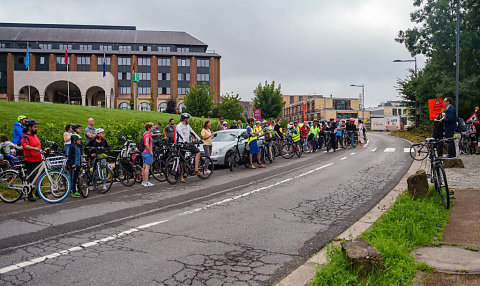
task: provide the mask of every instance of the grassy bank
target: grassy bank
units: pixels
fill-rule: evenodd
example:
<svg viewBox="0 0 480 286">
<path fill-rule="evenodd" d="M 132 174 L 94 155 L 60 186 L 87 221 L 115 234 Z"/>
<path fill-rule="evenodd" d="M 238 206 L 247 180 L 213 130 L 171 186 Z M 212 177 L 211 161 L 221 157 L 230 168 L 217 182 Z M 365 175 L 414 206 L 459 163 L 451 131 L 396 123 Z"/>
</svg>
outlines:
<svg viewBox="0 0 480 286">
<path fill-rule="evenodd" d="M 438 195 L 432 191 L 431 196 L 423 200 L 415 201 L 406 193 L 400 195 L 396 203 L 369 229 L 360 236 L 369 242 L 381 252 L 386 266 L 386 271 L 379 271 L 362 280 L 359 279 L 357 273 L 351 269 L 351 265 L 345 254 L 341 252 L 340 246 L 336 246 L 330 249 L 328 253 L 329 262 L 325 265 L 318 269 L 313 285 L 410 285 L 417 270 L 428 270 L 428 265 L 416 263 L 409 253 L 417 248 L 430 245 L 436 245 L 440 243 L 443 231 L 448 221 L 449 211 L 444 209 Z"/>
<path fill-rule="evenodd" d="M 428 124 L 426 125 L 422 125 L 417 128 L 409 128 L 405 130 L 401 131 L 401 130 L 392 131 L 391 134 L 398 137 L 402 138 L 407 139 L 414 142 L 424 142 L 425 138 L 419 136 L 422 135 L 426 135 L 429 137 L 431 137 L 433 133 L 433 124 Z"/>
<path fill-rule="evenodd" d="M 87 119 L 91 117 L 95 119 L 95 127 L 106 129 L 106 138 L 112 146 L 117 146 L 122 143 L 118 138 L 122 135 L 132 139 L 137 140 L 144 130 L 144 124 L 147 122 L 161 122 L 164 127 L 170 118 L 174 118 L 177 124 L 179 119 L 179 115 L 156 112 L 138 111 L 124 110 L 61 104 L 33 103 L 16 102 L 0 102 L 0 134 L 5 134 L 11 139 L 13 125 L 19 115 L 25 115 L 38 121 L 38 135 L 41 140 L 49 139 L 59 143 L 63 142 L 62 135 L 66 124 L 72 124 L 77 123 L 82 125 L 82 131 L 87 125 Z M 192 118 L 191 123 L 193 129 L 199 134 L 203 125 L 204 120 L 200 118 Z M 218 120 L 213 119 L 212 126 L 218 125 Z"/>
</svg>

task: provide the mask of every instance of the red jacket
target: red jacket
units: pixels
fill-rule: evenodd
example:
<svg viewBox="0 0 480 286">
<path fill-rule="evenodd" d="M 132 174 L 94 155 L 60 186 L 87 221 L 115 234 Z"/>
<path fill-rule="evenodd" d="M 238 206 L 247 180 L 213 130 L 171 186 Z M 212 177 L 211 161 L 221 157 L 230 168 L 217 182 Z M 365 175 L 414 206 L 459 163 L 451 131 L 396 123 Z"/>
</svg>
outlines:
<svg viewBox="0 0 480 286">
<path fill-rule="evenodd" d="M 300 128 L 301 132 L 301 136 L 303 137 L 307 137 L 310 130 L 311 129 L 307 127 L 309 126 L 305 126 L 305 125 L 301 127 Z"/>
<path fill-rule="evenodd" d="M 41 144 L 37 136 L 38 135 L 32 135 L 24 134 L 21 140 L 21 145 L 24 151 L 24 160 L 30 162 L 38 162 L 42 161 L 42 158 L 40 153 L 34 150 L 26 150 L 25 147 L 27 145 L 41 149 Z"/>
</svg>

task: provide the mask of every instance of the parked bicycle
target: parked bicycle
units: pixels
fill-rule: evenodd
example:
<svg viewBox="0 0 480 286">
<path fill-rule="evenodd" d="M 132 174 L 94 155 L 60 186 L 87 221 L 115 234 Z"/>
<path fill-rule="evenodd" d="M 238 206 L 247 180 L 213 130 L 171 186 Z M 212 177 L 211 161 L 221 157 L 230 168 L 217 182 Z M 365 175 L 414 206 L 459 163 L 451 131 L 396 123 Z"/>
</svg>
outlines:
<svg viewBox="0 0 480 286">
<path fill-rule="evenodd" d="M 245 132 L 245 134 L 241 135 L 243 134 L 238 135 L 232 134 L 231 135 L 235 137 L 236 135 L 236 143 L 234 146 L 233 151 L 228 152 L 226 155 L 226 160 L 228 167 L 232 172 L 234 168 L 234 167 L 238 167 L 238 166 L 243 164 L 246 168 L 250 166 L 249 157 L 249 151 L 247 147 L 247 139 L 248 137 Z"/>
<path fill-rule="evenodd" d="M 97 154 L 97 156 L 89 161 L 85 160 L 86 162 L 82 164 L 81 172 L 80 172 L 78 181 L 81 182 L 80 189 L 82 195 L 82 190 L 88 189 L 89 186 L 93 186 L 96 192 L 101 193 L 105 193 L 109 191 L 113 183 L 113 172 L 112 168 L 108 163 L 106 159 L 109 158 L 104 147 L 87 147 L 91 152 Z M 91 168 L 93 168 L 93 173 L 89 173 Z"/>
<path fill-rule="evenodd" d="M 171 184 L 177 184 L 180 180 L 181 177 L 194 176 L 195 166 L 195 156 L 189 151 L 188 144 L 177 144 L 177 152 L 174 153 L 167 159 L 165 168 L 166 174 L 166 180 Z M 209 178 L 213 172 L 213 162 L 203 155 L 201 155 L 200 160 L 198 166 L 198 171 L 197 175 L 199 178 L 204 180 Z M 192 144 L 198 145 L 197 146 L 201 144 L 201 141 L 197 141 Z"/>
</svg>

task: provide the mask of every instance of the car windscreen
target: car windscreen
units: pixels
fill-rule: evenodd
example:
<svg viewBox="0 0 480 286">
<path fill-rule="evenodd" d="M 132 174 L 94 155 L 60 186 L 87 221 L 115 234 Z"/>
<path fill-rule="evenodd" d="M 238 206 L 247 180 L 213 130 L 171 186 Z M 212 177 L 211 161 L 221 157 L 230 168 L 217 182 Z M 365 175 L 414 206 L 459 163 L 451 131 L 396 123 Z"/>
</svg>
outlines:
<svg viewBox="0 0 480 286">
<path fill-rule="evenodd" d="M 235 141 L 237 136 L 240 133 L 236 132 L 221 132 L 217 133 L 217 136 L 212 138 L 212 142 L 226 142 Z"/>
</svg>

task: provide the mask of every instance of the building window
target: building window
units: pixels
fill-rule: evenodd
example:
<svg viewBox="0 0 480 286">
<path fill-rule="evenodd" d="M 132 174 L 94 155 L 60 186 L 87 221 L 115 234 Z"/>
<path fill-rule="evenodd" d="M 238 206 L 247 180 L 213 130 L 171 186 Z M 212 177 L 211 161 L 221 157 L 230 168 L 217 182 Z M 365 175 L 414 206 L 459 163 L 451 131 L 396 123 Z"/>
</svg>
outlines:
<svg viewBox="0 0 480 286">
<path fill-rule="evenodd" d="M 170 59 L 168 58 L 159 58 L 158 61 L 158 66 L 170 66 Z"/>
<path fill-rule="evenodd" d="M 38 47 L 39 49 L 48 50 L 46 49 L 51 50 L 52 48 L 52 44 L 50 44 L 40 43 L 39 45 L 38 43 Z"/>
<path fill-rule="evenodd" d="M 190 66 L 190 59 L 178 59 L 178 66 Z"/>
<path fill-rule="evenodd" d="M 151 51 L 151 46 L 144 46 L 140 45 L 139 47 L 139 51 Z"/>
<path fill-rule="evenodd" d="M 101 45 L 99 46 L 100 50 L 108 51 L 112 51 L 112 45 Z"/>
<path fill-rule="evenodd" d="M 77 57 L 77 65 L 90 65 L 90 57 Z"/>
<path fill-rule="evenodd" d="M 0 48 L 6 48 L 6 44 L 4 43 L 0 43 Z"/>
<path fill-rule="evenodd" d="M 168 46 L 159 46 L 158 49 L 159 52 L 170 52 L 170 47 Z"/>
<path fill-rule="evenodd" d="M 190 91 L 190 88 L 178 88 L 178 94 L 183 95 Z"/>
<path fill-rule="evenodd" d="M 348 100 L 334 100 L 334 109 L 337 110 L 351 110 L 350 103 L 350 101 Z"/>
<path fill-rule="evenodd" d="M 141 66 L 150 66 L 150 58 L 138 58 L 138 65 Z"/>
<path fill-rule="evenodd" d="M 41 56 L 40 59 L 40 64 L 43 64 L 41 65 L 45 64 L 45 57 Z"/>
<path fill-rule="evenodd" d="M 124 110 L 129 110 L 131 109 L 130 105 L 126 102 L 121 102 L 123 103 L 120 103 L 118 108 Z"/>
<path fill-rule="evenodd" d="M 151 79 L 150 73 L 139 73 L 139 79 L 140 81 L 145 80 L 143 81 L 147 80 L 150 81 Z"/>
<path fill-rule="evenodd" d="M 200 81 L 207 82 L 209 81 L 209 74 L 197 74 L 197 81 L 200 82 Z"/>
<path fill-rule="evenodd" d="M 397 114 L 397 109 L 393 108 L 395 109 L 391 109 L 393 110 L 393 115 L 396 116 Z"/>
<path fill-rule="evenodd" d="M 163 102 L 159 104 L 158 107 L 158 112 L 165 112 L 167 107 L 167 103 L 165 102 Z"/>
<path fill-rule="evenodd" d="M 131 94 L 131 88 L 129 87 L 119 87 L 119 93 L 122 94 Z"/>
<path fill-rule="evenodd" d="M 60 44 L 59 47 L 60 50 L 66 50 L 64 49 L 71 50 L 72 50 L 72 44 Z"/>
<path fill-rule="evenodd" d="M 151 88 L 149 87 L 138 87 L 138 94 L 148 95 L 151 94 Z"/>
<path fill-rule="evenodd" d="M 190 79 L 190 73 L 178 73 L 178 81 L 189 81 Z"/>
<path fill-rule="evenodd" d="M 111 61 L 110 57 L 104 57 L 106 58 L 100 57 L 96 58 L 98 59 L 98 65 L 102 65 L 103 67 L 103 62 L 105 58 L 105 62 L 106 66 L 110 66 L 111 65 Z"/>
<path fill-rule="evenodd" d="M 119 72 L 118 75 L 118 80 L 130 80 L 130 74 L 131 76 L 130 72 Z"/>
<path fill-rule="evenodd" d="M 118 65 L 121 66 L 121 65 L 126 66 L 130 66 L 130 58 L 128 57 L 119 57 L 118 60 Z"/>
<path fill-rule="evenodd" d="M 129 45 L 119 45 L 119 51 L 131 51 L 131 46 Z"/>
<path fill-rule="evenodd" d="M 181 48 L 177 48 L 177 52 L 185 53 L 189 52 L 189 48 L 187 47 L 179 47 Z"/>
<path fill-rule="evenodd" d="M 79 50 L 90 50 L 94 49 L 92 47 L 92 45 L 88 44 L 80 44 L 79 46 Z"/>
<path fill-rule="evenodd" d="M 66 57 L 62 56 L 58 56 L 57 55 L 56 60 L 57 65 L 61 65 L 66 63 L 64 63 L 64 58 Z M 70 64 L 70 57 L 68 57 L 68 64 Z"/>
<path fill-rule="evenodd" d="M 337 113 L 336 116 L 336 118 L 341 119 L 339 120 L 353 118 L 358 118 L 358 113 Z"/>
<path fill-rule="evenodd" d="M 159 87 L 158 90 L 158 94 L 165 94 L 169 95 L 170 93 L 170 87 Z"/>
<path fill-rule="evenodd" d="M 186 106 L 183 102 L 179 104 L 177 108 L 180 113 L 186 108 Z"/>
<path fill-rule="evenodd" d="M 197 67 L 209 67 L 209 60 L 207 59 L 197 59 Z"/>
<path fill-rule="evenodd" d="M 170 73 L 159 73 L 158 76 L 158 80 L 170 80 Z"/>
<path fill-rule="evenodd" d="M 151 111 L 150 105 L 146 102 L 142 102 L 139 107 L 139 110 L 144 111 Z"/>
</svg>

